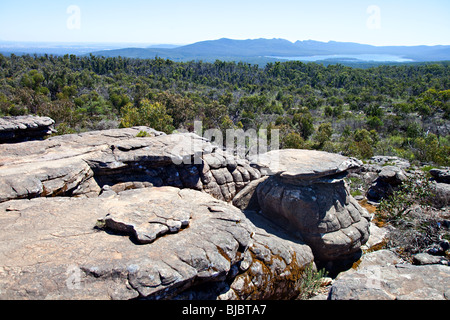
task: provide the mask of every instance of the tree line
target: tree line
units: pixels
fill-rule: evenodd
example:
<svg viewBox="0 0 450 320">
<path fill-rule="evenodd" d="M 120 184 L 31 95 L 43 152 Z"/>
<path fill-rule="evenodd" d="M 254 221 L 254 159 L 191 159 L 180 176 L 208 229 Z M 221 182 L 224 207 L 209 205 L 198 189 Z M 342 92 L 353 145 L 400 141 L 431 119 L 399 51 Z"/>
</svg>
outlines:
<svg viewBox="0 0 450 320">
<path fill-rule="evenodd" d="M 147 125 L 166 132 L 181 128 L 192 131 L 194 121 L 201 120 L 205 129 L 216 128 L 223 130 L 232 128 L 253 129 L 279 129 L 281 134 L 281 147 L 325 150 L 365 159 L 376 154 L 397 155 L 413 161 L 430 162 L 441 165 L 449 165 L 450 151 L 450 62 L 416 65 L 382 66 L 365 69 L 353 68 L 340 65 L 325 65 L 295 61 L 271 63 L 261 66 L 240 62 L 175 62 L 159 58 L 151 59 L 107 58 L 92 56 L 14 55 L 0 56 L 0 116 L 34 114 L 51 117 L 56 121 L 59 134 L 138 125 Z"/>
</svg>

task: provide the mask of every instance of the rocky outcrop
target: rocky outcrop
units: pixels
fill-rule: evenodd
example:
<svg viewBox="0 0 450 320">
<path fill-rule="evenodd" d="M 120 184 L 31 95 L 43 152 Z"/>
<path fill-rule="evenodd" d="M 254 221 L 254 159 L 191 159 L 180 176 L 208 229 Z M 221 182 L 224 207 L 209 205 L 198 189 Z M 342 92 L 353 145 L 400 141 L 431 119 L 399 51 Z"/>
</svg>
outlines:
<svg viewBox="0 0 450 320">
<path fill-rule="evenodd" d="M 53 137 L 46 140 L 0 145 L 0 298 L 5 299 L 133 299 L 292 299 L 300 294 L 304 270 L 318 261 L 325 262 L 347 257 L 358 251 L 368 238 L 368 215 L 349 194 L 343 179 L 348 171 L 360 165 L 358 161 L 335 155 L 311 151 L 295 150 L 268 153 L 254 163 L 236 157 L 194 134 L 186 133 L 167 135 L 145 127 L 135 127 Z M 269 160 L 281 155 L 280 167 L 276 167 Z M 138 138 L 143 130 L 148 137 Z"/>
<path fill-rule="evenodd" d="M 432 186 L 434 194 L 433 205 L 438 208 L 446 208 L 450 203 L 450 171 L 449 167 L 444 169 L 433 169 L 429 171 L 434 180 Z"/>
<path fill-rule="evenodd" d="M 450 300 L 450 295 L 449 285 L 450 283 L 450 270 L 449 266 L 436 264 L 430 265 L 413 265 L 406 263 L 392 252 L 388 250 L 381 250 L 364 255 L 359 264 L 354 269 L 340 274 L 334 282 L 330 292 L 329 299 L 334 300 Z"/>
<path fill-rule="evenodd" d="M 430 172 L 431 175 L 437 182 L 442 183 L 450 184 L 450 169 L 448 168 L 444 169 L 440 169 L 434 168 L 436 169 L 431 169 Z"/>
<path fill-rule="evenodd" d="M 369 189 L 367 193 L 367 198 L 371 201 L 378 202 L 382 199 L 386 198 L 390 195 L 396 190 L 407 180 L 407 176 L 403 169 L 395 166 L 384 166 L 378 174 L 378 176 Z"/>
<path fill-rule="evenodd" d="M 126 129 L 101 131 L 55 137 L 42 141 L 0 146 L 0 202 L 14 199 L 31 198 L 43 196 L 78 196 L 97 197 L 105 191 L 120 191 L 126 189 L 153 186 L 171 186 L 205 191 L 218 199 L 229 202 L 249 182 L 261 177 L 259 171 L 251 168 L 247 162 L 240 160 L 213 146 L 201 137 L 191 134 L 180 134 L 166 135 L 148 128 L 138 127 Z M 146 131 L 150 137 L 145 139 L 135 137 L 141 131 Z"/>
<path fill-rule="evenodd" d="M 197 296 L 201 293 L 204 298 L 243 299 L 275 298 L 284 299 L 294 298 L 299 291 L 299 275 L 304 267 L 312 262 L 313 256 L 308 246 L 288 240 L 288 236 L 278 230 L 278 237 L 257 226 L 238 209 L 199 191 L 169 187 L 125 191 L 107 198 L 45 198 L 9 201 L 0 205 L 0 257 L 0 299 L 171 299 Z M 201 289 L 204 284 L 209 284 L 207 291 Z M 266 227 L 270 227 L 270 223 L 264 223 Z"/>
<path fill-rule="evenodd" d="M 295 233 L 299 234 L 312 249 L 316 260 L 323 261 L 330 261 L 344 259 L 359 251 L 361 246 L 367 242 L 369 235 L 369 214 L 351 196 L 344 181 L 347 171 L 361 166 L 359 161 L 341 156 L 324 152 L 305 150 L 281 150 L 273 151 L 253 159 L 253 164 L 263 171 L 273 175 L 259 185 L 256 190 L 259 203 L 263 214 L 279 224 Z"/>
<path fill-rule="evenodd" d="M 50 118 L 33 116 L 29 115 L 30 116 L 5 117 L 0 119 L 0 143 L 10 143 L 31 140 L 39 140 L 55 132 L 54 127 L 55 121 Z"/>
</svg>

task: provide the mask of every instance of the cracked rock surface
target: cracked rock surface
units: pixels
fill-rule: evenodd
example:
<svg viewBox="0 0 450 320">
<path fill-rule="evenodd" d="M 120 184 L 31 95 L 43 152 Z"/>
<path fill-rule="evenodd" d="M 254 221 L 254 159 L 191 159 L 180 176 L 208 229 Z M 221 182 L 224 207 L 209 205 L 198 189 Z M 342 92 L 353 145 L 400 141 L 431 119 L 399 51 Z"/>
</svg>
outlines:
<svg viewBox="0 0 450 320">
<path fill-rule="evenodd" d="M 356 252 L 368 241 L 370 214 L 355 201 L 344 182 L 344 178 L 348 171 L 357 167 L 362 163 L 353 159 L 325 152 L 306 150 L 280 150 L 269 152 L 252 160 L 261 171 L 271 172 L 271 176 L 257 187 L 256 192 L 263 214 L 295 233 L 300 233 L 304 240 L 313 250 L 315 258 L 320 261 L 330 261 L 344 259 Z"/>
<path fill-rule="evenodd" d="M 270 161 L 253 162 L 238 158 L 214 145 L 202 137 L 189 133 L 167 135 L 146 127 L 135 127 L 53 137 L 46 140 L 0 145 L 0 299 L 291 299 L 297 297 L 301 289 L 305 267 L 318 261 L 329 261 L 340 258 L 358 250 L 369 235 L 366 213 L 349 194 L 343 179 L 348 170 L 358 166 L 358 161 L 337 155 L 301 150 L 290 150 L 263 155 L 263 159 L 280 159 L 281 168 L 275 169 Z M 136 138 L 140 131 L 146 131 L 150 137 Z"/>
<path fill-rule="evenodd" d="M 24 116 L 8 117 L 0 118 L 0 143 L 7 143 L 31 140 L 41 139 L 48 135 L 52 134 L 54 131 L 54 126 L 55 122 L 53 119 L 46 117 L 40 117 L 29 115 Z"/>
<path fill-rule="evenodd" d="M 261 178 L 260 172 L 250 166 L 247 161 L 239 159 L 215 147 L 208 141 L 194 134 L 177 134 L 167 135 L 146 127 L 106 130 L 54 137 L 43 141 L 33 141 L 10 145 L 0 145 L 0 202 L 16 199 L 57 196 L 97 197 L 107 190 L 117 191 L 153 186 L 172 186 L 180 188 L 188 188 L 207 192 L 216 198 L 228 202 L 251 181 Z M 146 138 L 135 138 L 140 131 L 145 131 L 151 136 Z"/>
<path fill-rule="evenodd" d="M 188 189 L 181 190 L 173 187 L 163 187 L 124 191 L 110 198 L 43 198 L 11 201 L 0 204 L 0 254 L 2 262 L 0 268 L 0 299 L 130 299 L 134 298 L 165 299 L 203 296 L 226 299 L 271 297 L 276 298 L 291 298 L 298 294 L 298 275 L 304 267 L 314 260 L 309 246 L 289 240 L 287 235 L 278 230 L 278 236 L 258 227 L 238 209 L 205 193 Z M 160 232 L 150 245 L 145 237 L 153 232 L 150 227 L 154 221 L 169 230 L 165 236 Z M 184 228 L 170 228 L 170 221 L 178 221 Z M 204 283 L 212 283 L 209 291 L 199 290 Z M 270 223 L 262 225 L 269 229 Z"/>
</svg>

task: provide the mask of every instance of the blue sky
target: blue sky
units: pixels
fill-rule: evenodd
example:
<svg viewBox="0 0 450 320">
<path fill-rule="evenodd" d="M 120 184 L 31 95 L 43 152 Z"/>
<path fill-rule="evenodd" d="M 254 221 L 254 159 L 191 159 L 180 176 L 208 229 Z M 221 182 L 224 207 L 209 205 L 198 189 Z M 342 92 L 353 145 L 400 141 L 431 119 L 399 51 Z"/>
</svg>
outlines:
<svg viewBox="0 0 450 320">
<path fill-rule="evenodd" d="M 225 37 L 235 39 L 282 38 L 292 41 L 300 40 L 337 41 L 356 42 L 377 45 L 450 45 L 450 0 L 429 0 L 425 1 L 407 0 L 332 0 L 299 1 L 287 0 L 268 1 L 264 0 L 229 0 L 225 1 L 207 0 L 171 0 L 157 1 L 129 0 L 125 1 L 109 0 L 42 0 L 36 1 L 14 0 L 0 0 L 0 40 L 15 41 L 80 42 L 176 43 L 183 44 Z M 66 10 L 72 5 L 79 9 L 79 16 Z"/>
</svg>

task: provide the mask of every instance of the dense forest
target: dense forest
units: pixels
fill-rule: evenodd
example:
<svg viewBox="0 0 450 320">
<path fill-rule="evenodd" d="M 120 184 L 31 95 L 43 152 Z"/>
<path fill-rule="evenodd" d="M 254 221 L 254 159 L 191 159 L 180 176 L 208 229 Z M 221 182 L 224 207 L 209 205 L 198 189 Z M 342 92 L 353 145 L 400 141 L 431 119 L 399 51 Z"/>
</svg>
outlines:
<svg viewBox="0 0 450 320">
<path fill-rule="evenodd" d="M 432 163 L 439 165 L 450 165 L 450 62 L 416 65 L 382 66 L 365 69 L 291 61 L 271 63 L 261 66 L 239 62 L 177 62 L 161 59 L 140 59 L 43 55 L 0 56 L 0 116 L 31 114 L 52 117 L 56 122 L 58 134 L 141 125 L 147 125 L 166 132 L 179 128 L 193 130 L 194 120 L 202 120 L 204 128 L 217 128 L 224 130 L 231 128 L 281 130 L 281 147 L 325 150 L 365 159 L 375 155 L 396 155 L 412 161 Z"/>
</svg>

